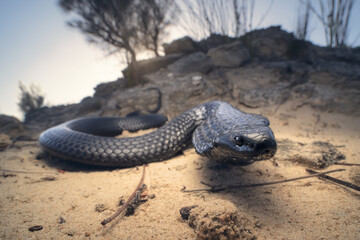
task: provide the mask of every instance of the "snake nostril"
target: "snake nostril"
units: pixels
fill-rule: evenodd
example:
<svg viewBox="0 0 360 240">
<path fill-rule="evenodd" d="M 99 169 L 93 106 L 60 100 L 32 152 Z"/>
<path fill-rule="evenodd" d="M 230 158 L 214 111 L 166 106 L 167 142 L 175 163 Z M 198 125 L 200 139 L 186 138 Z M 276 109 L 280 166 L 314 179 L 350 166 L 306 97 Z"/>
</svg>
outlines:
<svg viewBox="0 0 360 240">
<path fill-rule="evenodd" d="M 276 150 L 276 142 L 274 140 L 270 139 L 265 139 L 267 140 L 264 140 L 260 143 L 258 144 L 257 148 L 260 152 L 262 154 L 271 154 L 275 152 Z"/>
</svg>

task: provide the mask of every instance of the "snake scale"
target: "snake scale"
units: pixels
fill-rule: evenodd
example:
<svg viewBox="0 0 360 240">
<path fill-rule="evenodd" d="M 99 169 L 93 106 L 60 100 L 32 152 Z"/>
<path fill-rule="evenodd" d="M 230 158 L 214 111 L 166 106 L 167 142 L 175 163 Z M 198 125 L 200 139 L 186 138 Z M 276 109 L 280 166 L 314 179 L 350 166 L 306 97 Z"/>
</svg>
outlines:
<svg viewBox="0 0 360 240">
<path fill-rule="evenodd" d="M 169 158 L 179 152 L 187 145 L 192 142 L 197 153 L 214 160 L 236 163 L 248 163 L 269 158 L 275 154 L 277 147 L 274 135 L 269 126 L 269 120 L 261 115 L 245 113 L 222 101 L 212 101 L 197 106 L 181 114 L 164 125 L 166 118 L 161 115 L 155 114 L 126 118 L 104 117 L 83 118 L 72 120 L 51 128 L 41 134 L 39 140 L 41 147 L 47 152 L 60 158 L 93 165 L 124 167 L 130 167 L 152 162 L 162 161 Z M 114 138 L 124 130 L 134 131 L 158 126 L 158 129 L 145 135 L 127 138 Z"/>
</svg>

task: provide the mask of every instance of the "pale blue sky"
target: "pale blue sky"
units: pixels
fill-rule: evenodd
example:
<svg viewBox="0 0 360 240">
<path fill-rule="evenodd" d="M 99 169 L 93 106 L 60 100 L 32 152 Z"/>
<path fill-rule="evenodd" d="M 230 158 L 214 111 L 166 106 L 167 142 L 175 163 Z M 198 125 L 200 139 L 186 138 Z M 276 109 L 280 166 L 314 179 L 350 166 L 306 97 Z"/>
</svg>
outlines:
<svg viewBox="0 0 360 240">
<path fill-rule="evenodd" d="M 106 57 L 106 53 L 95 46 L 87 43 L 83 35 L 74 29 L 69 28 L 64 22 L 70 18 L 57 6 L 57 0 L 0 0 L 0 113 L 22 117 L 16 105 L 19 93 L 18 86 L 19 80 L 28 85 L 32 82 L 40 86 L 45 95 L 45 103 L 52 105 L 73 103 L 93 94 L 93 88 L 101 82 L 112 81 L 120 77 L 123 66 L 120 59 L 116 56 Z M 275 0 L 272 8 L 261 27 L 272 25 L 281 25 L 285 29 L 292 32 L 295 28 L 296 20 L 297 0 Z M 360 31 L 356 24 L 360 23 L 360 6 L 356 0 L 352 15 L 352 31 L 349 38 L 351 43 Z M 310 39 L 319 44 L 324 44 L 324 36 L 321 26 L 312 24 Z M 256 0 L 256 10 L 266 7 L 270 0 Z M 262 11 L 255 11 L 254 26 L 260 17 Z M 181 33 L 173 33 L 172 38 L 181 37 Z M 357 39 L 355 45 L 360 45 L 360 39 Z"/>
<path fill-rule="evenodd" d="M 19 80 L 28 85 L 32 82 L 40 86 L 45 95 L 45 102 L 52 105 L 72 103 L 80 100 L 84 97 L 93 94 L 93 88 L 101 82 L 114 80 L 121 75 L 120 60 L 114 57 L 109 58 L 105 57 L 105 53 L 95 46 L 87 43 L 83 35 L 74 29 L 69 28 L 65 23 L 67 16 L 58 8 L 56 0 L 0 0 L 0 108 L 0 112 L 22 118 L 17 106 L 19 92 L 18 85 Z"/>
</svg>

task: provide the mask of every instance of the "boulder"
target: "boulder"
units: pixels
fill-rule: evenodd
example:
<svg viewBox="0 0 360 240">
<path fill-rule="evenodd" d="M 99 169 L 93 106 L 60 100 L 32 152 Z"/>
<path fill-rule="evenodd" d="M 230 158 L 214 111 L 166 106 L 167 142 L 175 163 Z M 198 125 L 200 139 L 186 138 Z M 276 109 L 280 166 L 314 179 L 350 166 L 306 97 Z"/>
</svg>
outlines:
<svg viewBox="0 0 360 240">
<path fill-rule="evenodd" d="M 265 60 L 287 59 L 289 58 L 288 54 L 290 46 L 292 46 L 292 42 L 294 41 L 294 35 L 283 30 L 282 30 L 280 26 L 275 26 L 266 29 L 256 30 L 246 34 L 241 39 L 246 47 L 248 48 L 252 56 Z"/>
<path fill-rule="evenodd" d="M 196 52 L 191 54 L 190 54 L 183 57 L 168 66 L 168 70 L 175 73 L 185 73 L 183 74 L 194 72 L 205 73 L 205 74 L 209 72 L 212 69 L 213 65 L 210 58 L 205 54 L 201 52 Z"/>
<path fill-rule="evenodd" d="M 10 146 L 12 143 L 12 141 L 9 135 L 1 133 L 0 134 L 0 152 L 6 150 L 8 146 Z"/>
<path fill-rule="evenodd" d="M 240 41 L 237 41 L 232 43 L 223 45 L 209 50 L 207 55 L 210 57 L 214 65 L 220 67 L 227 67 L 231 68 L 238 67 L 244 64 L 248 61 L 250 60 L 250 55 L 248 50 L 243 45 Z"/>
<path fill-rule="evenodd" d="M 161 107 L 161 99 L 162 95 L 160 90 L 157 88 L 152 88 L 148 86 L 141 87 L 137 87 L 124 89 L 125 90 L 119 90 L 114 92 L 111 99 L 105 102 L 105 104 L 102 108 L 102 116 L 124 116 L 135 113 L 142 114 L 147 114 L 151 112 L 157 112 L 159 107 Z"/>
<path fill-rule="evenodd" d="M 288 88 L 288 84 L 284 83 L 280 83 L 272 86 L 253 89 L 241 92 L 238 96 L 239 102 L 241 104 L 251 108 L 257 108 L 261 107 L 276 106 L 281 104 L 285 102 L 290 96 L 290 92 Z"/>
<path fill-rule="evenodd" d="M 204 102 L 217 99 L 222 95 L 226 86 L 220 82 L 216 76 L 208 75 L 197 73 L 190 73 L 186 74 L 178 73 L 173 73 L 168 70 L 164 69 L 163 70 L 153 73 L 147 76 L 151 84 L 159 87 L 162 92 L 162 106 L 159 113 L 166 115 L 170 119 L 187 110 Z M 138 97 L 145 97 L 144 93 Z"/>
<path fill-rule="evenodd" d="M 164 56 L 154 58 L 141 61 L 138 62 L 138 67 L 139 67 L 142 74 L 144 75 L 160 70 L 161 68 L 165 68 L 170 64 L 181 58 L 184 55 L 180 53 L 176 54 L 171 54 Z"/>
<path fill-rule="evenodd" d="M 85 97 L 80 103 L 76 104 L 62 105 L 51 107 L 43 107 L 32 111 L 26 114 L 25 121 L 26 128 L 33 133 L 39 133 L 44 130 L 51 127 L 73 119 L 81 117 L 94 116 L 98 116 L 102 114 L 103 103 L 100 98 Z"/>
<path fill-rule="evenodd" d="M 236 39 L 237 38 L 232 38 L 228 36 L 217 34 L 212 34 L 206 39 L 204 39 L 197 43 L 199 50 L 203 51 L 203 52 L 207 53 L 210 49 L 215 48 L 219 46 L 231 43 L 235 41 Z"/>
<path fill-rule="evenodd" d="M 318 58 L 329 61 L 329 60 L 334 61 L 341 61 L 360 64 L 360 47 L 354 48 L 337 48 L 323 47 L 315 46 L 315 50 Z"/>
<path fill-rule="evenodd" d="M 118 78 L 117 80 L 109 82 L 101 83 L 97 85 L 94 89 L 95 90 L 94 97 L 108 98 L 114 91 L 118 89 L 122 89 L 126 88 L 126 80 L 123 78 Z"/>
<path fill-rule="evenodd" d="M 170 64 L 174 62 L 183 56 L 183 54 L 179 53 L 177 54 L 170 54 L 165 56 L 161 56 L 149 59 L 143 60 L 137 62 L 138 66 L 138 71 L 142 77 L 147 74 L 158 71 L 162 68 L 165 68 Z M 122 72 L 124 76 L 128 76 L 128 67 L 122 71 Z M 125 82 L 125 88 L 126 86 L 126 80 Z"/>
<path fill-rule="evenodd" d="M 295 100 L 293 106 L 295 108 L 305 105 L 309 105 L 313 108 L 323 111 L 327 111 L 330 112 L 334 111 L 340 113 L 346 114 L 350 114 L 356 116 L 360 116 L 360 110 L 358 106 L 360 105 L 360 90 L 355 88 L 351 89 L 344 90 L 336 87 L 332 87 L 327 85 L 310 83 L 306 83 L 294 87 L 291 94 L 293 99 Z"/>
<path fill-rule="evenodd" d="M 188 54 L 197 51 L 197 44 L 189 37 L 187 36 L 180 39 L 178 39 L 174 41 L 169 44 L 163 44 L 165 55 L 176 54 Z"/>
<path fill-rule="evenodd" d="M 10 116 L 2 114 L 0 114 L 0 133 L 8 135 L 13 139 L 21 135 L 23 135 L 25 128 L 22 122 L 17 119 L 17 118 Z"/>
</svg>

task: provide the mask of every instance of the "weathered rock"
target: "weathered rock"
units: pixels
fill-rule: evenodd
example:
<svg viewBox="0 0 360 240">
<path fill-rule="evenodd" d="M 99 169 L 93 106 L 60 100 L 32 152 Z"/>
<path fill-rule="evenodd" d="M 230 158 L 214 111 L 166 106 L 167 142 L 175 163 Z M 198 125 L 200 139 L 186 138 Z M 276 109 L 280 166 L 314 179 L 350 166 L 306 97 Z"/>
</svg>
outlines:
<svg viewBox="0 0 360 240">
<path fill-rule="evenodd" d="M 70 105 L 63 105 L 51 107 L 43 107 L 39 109 L 34 110 L 26 114 L 25 121 L 25 125 L 32 131 L 41 133 L 40 132 L 46 129 L 77 117 L 79 116 L 75 112 L 77 104 L 72 104 Z"/>
<path fill-rule="evenodd" d="M 238 67 L 244 64 L 248 61 L 250 60 L 250 55 L 248 51 L 243 45 L 240 41 L 237 41 L 232 43 L 220 46 L 209 50 L 207 55 L 210 57 L 214 65 L 220 67 L 227 67 L 231 68 Z"/>
<path fill-rule="evenodd" d="M 25 129 L 23 123 L 16 118 L 11 116 L 3 115 L 5 114 L 0 114 L 0 133 L 3 133 L 9 135 L 12 139 L 22 135 Z"/>
<path fill-rule="evenodd" d="M 137 112 L 140 114 L 146 114 L 150 112 L 154 112 L 158 107 L 161 107 L 161 103 L 162 95 L 159 89 L 155 88 L 143 87 L 136 87 L 134 88 L 129 88 L 124 90 L 120 90 L 114 93 L 111 99 L 107 101 L 102 109 L 102 116 L 125 116 L 131 113 Z"/>
<path fill-rule="evenodd" d="M 286 56 L 289 59 L 295 59 L 295 60 L 312 64 L 318 60 L 318 56 L 317 58 L 316 53 L 315 47 L 312 43 L 307 41 L 298 39 L 294 39 L 289 43 L 287 51 Z"/>
<path fill-rule="evenodd" d="M 315 46 L 309 42 L 294 39 L 293 35 L 282 30 L 278 26 L 251 32 L 240 39 L 235 39 L 218 35 L 212 35 L 207 39 L 196 44 L 189 38 L 178 40 L 169 45 L 167 54 L 174 52 L 180 53 L 138 62 L 144 74 L 145 84 L 131 88 L 126 88 L 126 80 L 122 78 L 110 83 L 99 84 L 95 89 L 94 97 L 84 98 L 81 103 L 65 106 L 45 107 L 26 114 L 25 125 L 27 129 L 39 132 L 47 128 L 71 119 L 86 116 L 124 116 L 132 112 L 146 113 L 150 110 L 154 110 L 158 105 L 159 95 L 156 90 L 145 90 L 152 87 L 158 87 L 162 93 L 162 106 L 160 113 L 173 117 L 182 112 L 201 103 L 211 100 L 220 99 L 236 103 L 240 103 L 250 107 L 262 107 L 278 105 L 291 98 L 295 108 L 307 104 L 319 110 L 330 111 L 360 116 L 360 71 L 359 64 L 360 48 L 352 49 L 334 49 Z M 250 55 L 250 60 L 246 53 L 248 51 Z M 239 58 L 243 53 L 245 58 Z M 237 50 L 241 54 L 234 54 Z M 1 127 L 6 126 L 0 122 Z"/>
<path fill-rule="evenodd" d="M 190 214 L 188 220 L 189 225 L 195 229 L 196 239 L 225 239 L 256 239 L 255 233 L 255 221 L 245 213 L 238 210 L 234 204 L 225 200 L 213 200 L 215 201 L 206 202 L 190 210 Z"/>
<path fill-rule="evenodd" d="M 44 130 L 51 127 L 73 119 L 81 117 L 92 116 L 99 116 L 102 112 L 102 101 L 98 98 L 86 97 L 78 104 L 63 105 L 51 107 L 43 107 L 39 109 L 34 110 L 26 114 L 25 120 L 25 124 L 28 130 L 29 130 L 33 133 L 39 133 Z"/>
<path fill-rule="evenodd" d="M 95 90 L 94 97 L 109 98 L 113 92 L 119 89 L 125 89 L 126 87 L 126 80 L 123 78 L 119 78 L 115 81 L 107 82 L 99 84 L 93 89 Z"/>
<path fill-rule="evenodd" d="M 161 68 L 165 68 L 170 64 L 174 62 L 183 56 L 183 54 L 179 53 L 177 54 L 170 54 L 165 56 L 161 56 L 150 59 L 142 60 L 137 62 L 138 66 L 138 72 L 140 73 L 141 77 L 147 74 L 160 70 Z M 128 76 L 128 68 L 125 68 L 122 72 L 124 76 Z M 125 82 L 125 86 L 126 88 L 126 84 Z"/>
<path fill-rule="evenodd" d="M 248 91 L 270 87 L 281 82 L 281 75 L 278 70 L 271 69 L 262 64 L 257 64 L 251 63 L 239 68 L 223 69 L 217 69 L 211 72 L 210 75 L 217 76 L 217 80 L 222 83 L 223 87 L 224 88 L 228 89 L 228 94 L 233 98 L 238 100 L 239 96 L 243 94 Z M 254 98 L 252 101 L 256 101 Z"/>
<path fill-rule="evenodd" d="M 284 83 L 281 83 L 267 87 L 258 88 L 245 91 L 239 93 L 238 100 L 239 98 L 239 103 L 251 108 L 255 108 L 271 106 L 276 106 L 281 104 L 285 102 L 290 96 L 290 92 L 288 84 Z"/>
<path fill-rule="evenodd" d="M 101 110 L 103 104 L 101 100 L 102 99 L 90 97 L 85 97 L 77 106 L 77 108 L 79 115 L 87 114 L 88 113 L 95 112 Z"/>
<path fill-rule="evenodd" d="M 294 35 L 285 31 L 281 30 L 280 26 L 276 26 L 272 27 L 266 29 L 256 30 L 244 35 L 241 39 L 246 47 L 248 48 L 252 57 L 257 57 L 265 60 L 288 59 L 289 57 L 288 55 L 289 49 L 294 39 Z"/>
<path fill-rule="evenodd" d="M 206 53 L 211 49 L 222 45 L 229 44 L 235 41 L 236 39 L 237 38 L 232 38 L 224 35 L 216 34 L 212 34 L 206 39 L 202 40 L 197 44 L 199 49 L 200 50 Z"/>
<path fill-rule="evenodd" d="M 324 60 L 329 61 L 340 61 L 359 64 L 360 62 L 360 47 L 354 48 L 337 48 L 323 47 L 315 46 L 315 49 L 317 57 Z"/>
<path fill-rule="evenodd" d="M 0 151 L 4 151 L 12 142 L 9 135 L 1 133 L 0 134 Z"/>
<path fill-rule="evenodd" d="M 360 116 L 360 110 L 358 107 L 360 104 L 360 90 L 355 88 L 351 89 L 344 90 L 333 87 L 327 85 L 319 84 L 307 83 L 294 87 L 292 93 L 292 97 L 295 101 L 293 106 L 294 108 L 305 105 L 309 105 L 316 109 L 324 111 L 335 111 L 341 113 L 347 114 L 351 114 L 356 116 Z"/>
<path fill-rule="evenodd" d="M 162 100 L 162 107 L 160 112 L 171 118 L 174 117 L 188 109 L 207 101 L 216 99 L 216 96 L 220 96 L 224 91 L 222 83 L 218 81 L 218 78 L 197 73 L 181 74 L 172 73 L 164 69 L 164 70 L 148 75 L 149 82 L 159 87 L 163 93 Z"/>
<path fill-rule="evenodd" d="M 327 61 L 321 60 L 323 61 L 318 61 L 314 67 L 313 72 L 315 74 L 324 74 L 324 73 L 330 76 L 330 79 L 328 79 L 322 78 L 321 81 L 333 82 L 330 84 L 333 84 L 337 82 L 341 83 L 345 80 L 348 83 L 352 82 L 351 84 L 355 83 L 357 87 L 360 87 L 360 64 L 343 62 L 337 61 Z M 342 84 L 346 87 L 348 85 L 346 84 Z"/>
<path fill-rule="evenodd" d="M 190 73 L 192 72 L 207 73 L 210 71 L 213 66 L 213 65 L 209 57 L 204 54 L 204 53 L 200 52 L 196 52 L 191 54 L 190 54 L 183 57 L 168 66 L 168 70 L 172 72 L 179 73 Z"/>
<path fill-rule="evenodd" d="M 169 44 L 163 44 L 165 55 L 176 54 L 188 54 L 197 51 L 197 44 L 189 37 L 184 37 L 180 39 L 174 41 Z"/>
<path fill-rule="evenodd" d="M 141 73 L 144 75 L 160 70 L 161 68 L 165 68 L 170 64 L 181 58 L 184 55 L 180 53 L 176 54 L 169 54 L 165 56 L 157 57 L 152 59 L 142 60 L 144 61 L 139 61 L 139 68 L 141 69 Z"/>
</svg>

